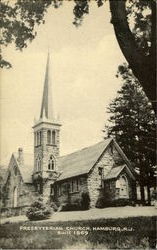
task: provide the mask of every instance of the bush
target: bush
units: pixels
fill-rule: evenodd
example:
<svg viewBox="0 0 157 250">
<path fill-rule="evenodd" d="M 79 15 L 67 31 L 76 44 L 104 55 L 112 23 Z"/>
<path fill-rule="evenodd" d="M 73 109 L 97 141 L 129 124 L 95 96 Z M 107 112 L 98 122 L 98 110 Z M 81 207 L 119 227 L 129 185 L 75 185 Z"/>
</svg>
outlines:
<svg viewBox="0 0 157 250">
<path fill-rule="evenodd" d="M 44 199 L 40 198 L 38 200 L 32 203 L 30 208 L 27 210 L 26 215 L 27 216 L 29 220 L 41 220 L 49 218 L 52 212 L 52 210 L 48 205 L 44 204 L 43 200 Z"/>
<path fill-rule="evenodd" d="M 75 203 L 71 204 L 67 203 L 68 204 L 64 204 L 61 209 L 61 211 L 77 211 L 81 210 L 81 207 L 79 203 Z"/>
<path fill-rule="evenodd" d="M 157 200 L 157 190 L 153 190 L 151 197 L 153 200 Z"/>
<path fill-rule="evenodd" d="M 121 206 L 125 206 L 132 205 L 132 201 L 128 199 L 124 199 L 120 198 L 122 199 L 115 200 L 111 202 L 111 205 L 116 207 Z"/>
<path fill-rule="evenodd" d="M 81 206 L 82 210 L 88 210 L 90 207 L 90 197 L 88 192 L 84 192 L 82 193 L 81 202 Z"/>
<path fill-rule="evenodd" d="M 100 197 L 100 199 L 99 197 L 96 203 L 96 208 L 105 208 L 106 206 L 106 202 L 104 197 Z"/>
<path fill-rule="evenodd" d="M 50 206 L 53 210 L 54 212 L 58 211 L 58 207 L 59 208 L 55 202 L 50 202 Z"/>
<path fill-rule="evenodd" d="M 128 199 L 120 198 L 122 199 L 113 200 L 113 201 L 105 199 L 104 197 L 100 197 L 97 201 L 96 206 L 98 208 L 112 207 L 127 206 L 129 205 L 134 206 L 135 204 L 134 202 Z"/>
</svg>

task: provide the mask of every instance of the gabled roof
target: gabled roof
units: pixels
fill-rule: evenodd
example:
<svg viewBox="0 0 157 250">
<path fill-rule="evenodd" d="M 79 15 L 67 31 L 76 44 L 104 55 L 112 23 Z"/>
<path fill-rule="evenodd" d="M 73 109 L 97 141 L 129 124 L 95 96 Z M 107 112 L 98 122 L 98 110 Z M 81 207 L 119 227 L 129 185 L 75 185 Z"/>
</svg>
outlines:
<svg viewBox="0 0 157 250">
<path fill-rule="evenodd" d="M 128 165 L 120 165 L 122 166 L 117 166 L 112 168 L 110 172 L 104 177 L 104 180 L 108 180 L 112 179 L 117 178 L 124 168 L 125 170 L 126 168 L 126 172 L 128 172 L 128 174 L 133 178 L 131 179 L 135 179 L 132 173 L 128 167 L 126 166 Z"/>
<path fill-rule="evenodd" d="M 24 182 L 27 183 L 32 183 L 32 178 L 34 163 L 34 158 L 33 154 L 25 153 L 24 154 L 24 166 L 20 166 L 20 164 L 18 164 L 18 159 L 17 161 L 18 155 L 18 153 L 13 153 L 13 155 L 16 161 L 20 171 L 22 177 Z"/>
<path fill-rule="evenodd" d="M 111 170 L 104 179 L 109 179 L 114 178 L 122 171 L 123 167 L 127 166 L 127 170 L 133 177 L 134 175 L 134 171 L 129 161 L 123 152 L 115 141 L 115 140 L 110 138 L 89 147 L 83 148 L 83 149 L 67 155 L 63 156 L 59 158 L 59 171 L 61 171 L 62 172 L 57 181 L 61 181 L 72 177 L 81 175 L 89 173 L 89 172 L 94 166 L 110 144 L 112 142 L 113 142 L 117 150 L 123 159 L 126 164 L 125 166 L 121 166 L 113 168 Z M 31 154 L 24 153 L 24 166 L 20 166 L 17 159 L 18 157 L 18 153 L 13 153 L 13 156 L 17 164 L 24 182 L 27 183 L 32 183 L 32 177 L 34 165 L 34 156 L 35 155 Z"/>
<path fill-rule="evenodd" d="M 119 177 L 118 176 L 124 168 L 126 166 L 123 165 L 121 166 L 113 167 L 110 171 L 104 178 L 104 180 L 108 180 L 111 179 Z"/>
<path fill-rule="evenodd" d="M 59 158 L 59 169 L 64 172 L 62 173 L 57 181 L 60 181 L 64 179 L 79 175 L 85 174 L 89 172 L 96 162 L 100 156 L 104 151 L 110 143 L 113 140 L 111 139 L 107 139 L 94 145 L 89 147 L 84 148 L 81 150 L 77 151 L 73 153 Z"/>
</svg>

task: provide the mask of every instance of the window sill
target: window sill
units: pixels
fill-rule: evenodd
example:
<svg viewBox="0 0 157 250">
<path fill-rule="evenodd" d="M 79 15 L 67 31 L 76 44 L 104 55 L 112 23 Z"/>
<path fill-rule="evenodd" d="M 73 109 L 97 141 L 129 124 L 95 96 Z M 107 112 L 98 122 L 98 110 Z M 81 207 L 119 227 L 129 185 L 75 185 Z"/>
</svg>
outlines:
<svg viewBox="0 0 157 250">
<path fill-rule="evenodd" d="M 52 146 L 57 147 L 57 145 L 55 144 L 47 144 L 49 143 L 45 144 L 48 146 Z"/>
</svg>

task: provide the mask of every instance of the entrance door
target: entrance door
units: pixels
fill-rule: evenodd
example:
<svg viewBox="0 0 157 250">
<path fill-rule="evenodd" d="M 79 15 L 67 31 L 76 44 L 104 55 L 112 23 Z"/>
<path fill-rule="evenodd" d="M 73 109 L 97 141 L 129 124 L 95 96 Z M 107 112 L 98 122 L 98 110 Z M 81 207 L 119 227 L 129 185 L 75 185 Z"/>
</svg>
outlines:
<svg viewBox="0 0 157 250">
<path fill-rule="evenodd" d="M 120 198 L 128 198 L 129 197 L 128 190 L 128 185 L 127 178 L 124 176 L 122 176 L 119 178 L 120 190 L 119 194 Z"/>
</svg>

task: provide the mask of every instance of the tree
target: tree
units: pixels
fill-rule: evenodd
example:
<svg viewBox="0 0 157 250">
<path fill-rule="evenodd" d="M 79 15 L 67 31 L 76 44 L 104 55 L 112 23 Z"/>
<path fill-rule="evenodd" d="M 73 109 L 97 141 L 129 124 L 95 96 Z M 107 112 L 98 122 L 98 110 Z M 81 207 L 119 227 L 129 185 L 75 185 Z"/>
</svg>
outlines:
<svg viewBox="0 0 157 250">
<path fill-rule="evenodd" d="M 156 0 L 109 0 L 111 13 L 111 22 L 114 26 L 115 34 L 121 50 L 125 57 L 134 74 L 139 81 L 151 103 L 155 111 L 156 109 L 156 43 Z M 13 6 L 12 1 L 3 0 L 1 3 L 1 32 L 2 34 L 1 45 L 6 46 L 14 41 L 17 49 L 22 49 L 27 46 L 27 42 L 33 40 L 36 35 L 35 30 L 36 24 L 44 23 L 44 17 L 48 7 L 52 5 L 57 9 L 63 2 L 63 0 L 15 0 L 15 4 Z M 89 13 L 90 0 L 74 0 L 75 4 L 73 11 L 75 18 L 73 23 L 77 26 L 82 22 L 84 15 Z M 1 54 L 0 61 L 0 67 L 11 67 L 10 63 L 3 59 Z M 105 0 L 95 0 L 99 8 L 104 4 Z"/>
<path fill-rule="evenodd" d="M 143 204 L 145 200 L 144 193 L 144 186 L 147 186 L 148 198 L 150 203 L 150 185 L 152 185 L 154 174 L 154 166 L 156 161 L 155 156 L 156 139 L 155 119 L 155 115 L 151 104 L 142 89 L 139 83 L 132 73 L 131 69 L 125 64 L 120 66 L 119 67 L 118 76 L 121 76 L 123 80 L 123 84 L 121 88 L 118 92 L 117 97 L 109 104 L 108 111 L 110 114 L 109 124 L 106 128 L 107 134 L 109 136 L 114 136 L 121 147 L 127 156 L 132 162 L 134 167 L 138 169 L 140 173 L 140 180 L 141 195 Z"/>
</svg>

